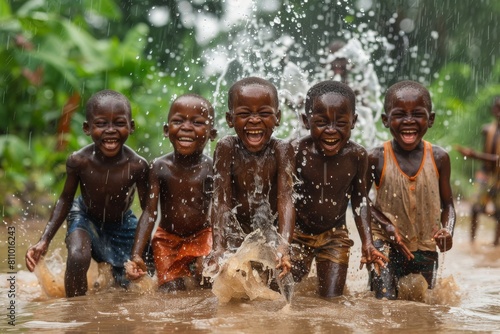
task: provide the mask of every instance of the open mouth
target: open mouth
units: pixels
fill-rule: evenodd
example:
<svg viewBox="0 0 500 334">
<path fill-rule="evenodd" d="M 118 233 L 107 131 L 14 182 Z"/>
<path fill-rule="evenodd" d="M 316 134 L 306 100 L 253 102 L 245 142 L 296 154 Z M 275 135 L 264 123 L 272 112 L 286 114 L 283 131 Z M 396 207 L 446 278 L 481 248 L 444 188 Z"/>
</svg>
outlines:
<svg viewBox="0 0 500 334">
<path fill-rule="evenodd" d="M 187 137 L 178 137 L 177 141 L 180 149 L 180 147 L 190 147 L 192 147 L 191 146 L 195 140 L 193 139 L 195 138 Z"/>
<path fill-rule="evenodd" d="M 336 154 L 339 148 L 338 147 L 339 143 L 340 145 L 341 140 L 337 138 L 324 138 L 322 141 L 322 147 L 323 151 L 329 155 L 332 154 Z"/>
<path fill-rule="evenodd" d="M 263 138 L 264 132 L 263 130 L 248 130 L 247 132 L 246 130 L 246 135 L 250 143 L 251 142 L 258 142 Z"/>
<path fill-rule="evenodd" d="M 403 141 L 404 142 L 408 144 L 413 143 L 416 139 L 417 135 L 417 131 L 415 130 L 404 130 L 402 131 L 401 132 L 401 137 Z"/>
<path fill-rule="evenodd" d="M 117 148 L 119 144 L 119 141 L 116 139 L 104 139 L 102 142 L 103 145 L 106 150 L 113 150 Z"/>
</svg>

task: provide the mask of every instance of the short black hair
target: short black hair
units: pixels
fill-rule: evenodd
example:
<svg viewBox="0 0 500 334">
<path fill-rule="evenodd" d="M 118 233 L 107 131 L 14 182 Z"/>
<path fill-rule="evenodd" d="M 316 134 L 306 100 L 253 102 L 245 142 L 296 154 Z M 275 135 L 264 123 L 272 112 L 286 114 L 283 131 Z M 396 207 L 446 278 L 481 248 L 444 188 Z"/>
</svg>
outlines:
<svg viewBox="0 0 500 334">
<path fill-rule="evenodd" d="M 122 94 L 116 91 L 108 89 L 106 89 L 97 92 L 91 96 L 87 102 L 85 108 L 86 114 L 86 118 L 88 121 L 91 117 L 93 112 L 105 98 L 112 98 L 116 100 L 120 101 L 125 105 L 129 115 L 132 119 L 131 106 L 129 100 Z"/>
<path fill-rule="evenodd" d="M 421 84 L 415 81 L 408 80 L 404 80 L 394 84 L 387 89 L 384 101 L 384 110 L 386 114 L 392 107 L 392 99 L 394 94 L 399 91 L 408 88 L 413 89 L 419 92 L 422 96 L 427 108 L 429 112 L 432 111 L 432 103 L 430 94 L 427 88 Z"/>
<path fill-rule="evenodd" d="M 187 93 L 189 94 L 184 94 L 179 96 L 173 101 L 169 110 L 169 115 L 173 105 L 177 102 L 183 98 L 193 98 L 198 99 L 202 101 L 206 104 L 208 113 L 211 118 L 211 122 L 213 125 L 215 114 L 214 108 L 212 104 L 212 103 L 202 96 L 194 93 Z"/>
<path fill-rule="evenodd" d="M 305 103 L 305 109 L 306 115 L 310 115 L 312 112 L 312 107 L 314 100 L 318 97 L 328 93 L 335 93 L 346 97 L 351 105 L 353 114 L 355 113 L 355 104 L 356 99 L 355 95 L 353 91 L 348 85 L 338 81 L 327 80 L 318 83 L 313 86 L 308 90 Z"/>
<path fill-rule="evenodd" d="M 271 91 L 272 95 L 271 97 L 277 109 L 279 105 L 278 93 L 276 87 L 269 81 L 262 78 L 256 77 L 248 77 L 240 80 L 234 83 L 230 88 L 228 92 L 228 105 L 229 111 L 233 110 L 234 95 L 236 91 L 237 91 L 243 87 L 251 85 L 259 85 L 267 88 Z"/>
</svg>

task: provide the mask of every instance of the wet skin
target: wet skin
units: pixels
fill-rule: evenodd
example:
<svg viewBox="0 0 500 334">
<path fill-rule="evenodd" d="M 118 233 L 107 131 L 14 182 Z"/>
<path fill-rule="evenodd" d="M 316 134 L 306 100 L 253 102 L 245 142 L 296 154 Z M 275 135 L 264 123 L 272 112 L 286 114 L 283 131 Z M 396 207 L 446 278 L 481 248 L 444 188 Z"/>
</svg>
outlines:
<svg viewBox="0 0 500 334">
<path fill-rule="evenodd" d="M 127 266 L 127 276 L 133 280 L 146 274 L 146 266 L 141 256 L 150 237 L 158 214 L 157 209 L 159 200 L 161 211 L 159 226 L 167 232 L 181 236 L 190 236 L 210 226 L 208 219 L 212 176 L 213 176 L 212 159 L 204 154 L 203 151 L 209 139 L 214 140 L 217 133 L 212 125 L 214 116 L 212 108 L 208 106 L 204 100 L 188 94 L 177 99 L 171 107 L 168 117 L 168 124 L 164 126 L 164 135 L 168 137 L 174 148 L 173 152 L 153 160 L 150 167 L 149 178 L 149 189 L 146 208 L 140 218 L 131 257 L 132 261 Z"/>
<path fill-rule="evenodd" d="M 367 191 L 365 176 L 368 164 L 367 153 L 363 147 L 349 140 L 351 131 L 354 127 L 357 117 L 354 113 L 353 107 L 347 98 L 334 92 L 319 95 L 313 102 L 311 115 L 303 115 L 303 120 L 306 128 L 310 130 L 310 135 L 300 139 L 296 144 L 296 161 L 297 175 L 301 182 L 296 188 L 299 198 L 296 203 L 297 221 L 297 226 L 303 233 L 320 234 L 326 231 L 346 224 L 345 215 L 350 199 L 357 228 L 361 237 L 364 261 L 369 263 L 375 260 L 380 266 L 387 260 L 384 255 L 377 251 L 373 245 L 369 224 L 369 212 L 366 205 Z M 347 271 L 347 266 L 327 261 L 317 262 L 318 268 L 319 292 L 322 297 L 333 297 L 341 295 L 344 289 Z"/>
<path fill-rule="evenodd" d="M 225 116 L 229 126 L 234 128 L 237 136 L 226 136 L 218 142 L 214 155 L 215 170 L 213 211 L 211 216 L 214 230 L 214 252 L 212 264 L 225 252 L 232 234 L 242 230 L 246 233 L 253 231 L 252 221 L 256 208 L 269 202 L 273 213 L 278 213 L 278 232 L 290 243 L 295 220 L 295 213 L 292 200 L 293 186 L 293 150 L 290 144 L 271 137 L 275 127 L 279 125 L 280 113 L 271 89 L 258 84 L 252 84 L 241 87 L 234 92 L 233 107 Z M 284 255 L 282 259 L 277 261 L 283 277 L 290 269 L 288 245 L 281 245 L 280 252 Z M 236 212 L 237 223 L 231 216 L 233 208 Z"/>
<path fill-rule="evenodd" d="M 141 205 L 144 209 L 147 187 L 147 161 L 124 144 L 128 137 L 134 131 L 134 126 L 129 109 L 123 102 L 112 97 L 106 96 L 101 99 L 91 115 L 83 125 L 84 132 L 91 137 L 94 143 L 87 146 L 69 156 L 66 162 L 66 178 L 63 190 L 56 204 L 45 229 L 39 242 L 28 249 L 26 256 L 26 266 L 32 272 L 41 256 L 46 253 L 50 242 L 66 218 L 71 208 L 76 191 L 80 187 L 81 195 L 88 210 L 88 214 L 104 224 L 119 224 L 125 212 L 129 210 L 137 188 Z M 68 297 L 86 294 L 87 289 L 86 273 L 90 265 L 91 255 L 90 239 L 87 233 L 81 230 L 76 230 L 67 237 L 68 256 L 65 280 L 66 293 Z"/>
<path fill-rule="evenodd" d="M 390 98 L 391 108 L 382 115 L 382 120 L 385 127 L 389 128 L 393 137 L 392 146 L 395 156 L 402 171 L 409 176 L 416 175 L 423 159 L 424 149 L 422 139 L 429 128 L 433 125 L 435 114 L 429 110 L 422 95 L 417 89 L 406 87 L 395 92 Z M 434 158 L 439 174 L 439 186 L 442 209 L 441 220 L 443 228 L 435 232 L 434 238 L 442 253 L 452 248 L 452 234 L 456 218 L 450 181 L 451 169 L 449 155 L 441 147 L 433 145 L 432 147 Z M 376 147 L 370 151 L 369 156 L 370 172 L 368 176 L 369 187 L 373 182 L 379 184 L 384 162 L 384 154 L 383 147 Z M 380 212 L 372 207 L 374 218 L 384 226 L 392 225 L 388 219 Z M 411 253 L 401 242 L 397 232 L 393 230 L 391 234 L 396 236 L 396 241 L 398 246 L 408 258 L 412 257 Z"/>
</svg>

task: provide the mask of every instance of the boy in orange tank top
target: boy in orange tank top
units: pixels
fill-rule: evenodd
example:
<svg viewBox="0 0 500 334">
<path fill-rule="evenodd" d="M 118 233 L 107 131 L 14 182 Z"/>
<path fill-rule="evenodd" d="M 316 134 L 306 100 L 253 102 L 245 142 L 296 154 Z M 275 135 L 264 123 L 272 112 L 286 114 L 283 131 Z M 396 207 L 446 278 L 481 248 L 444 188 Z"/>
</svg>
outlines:
<svg viewBox="0 0 500 334">
<path fill-rule="evenodd" d="M 398 280 L 402 277 L 411 274 L 421 274 L 425 279 L 430 289 L 434 287 L 438 263 L 437 245 L 441 252 L 451 249 L 453 231 L 456 219 L 450 180 L 451 167 L 448 153 L 443 149 L 423 140 L 424 135 L 434 122 L 435 115 L 432 111 L 432 104 L 429 92 L 425 87 L 415 81 L 400 81 L 387 90 L 384 105 L 385 112 L 382 116 L 384 127 L 389 128 L 393 139 L 382 146 L 373 148 L 369 153 L 368 183 L 370 187 L 375 181 L 376 196 L 371 208 L 373 237 L 375 246 L 389 256 L 390 261 L 386 267 L 382 268 L 380 274 L 371 271 L 371 286 L 378 298 L 396 299 L 398 294 L 397 287 Z"/>
</svg>

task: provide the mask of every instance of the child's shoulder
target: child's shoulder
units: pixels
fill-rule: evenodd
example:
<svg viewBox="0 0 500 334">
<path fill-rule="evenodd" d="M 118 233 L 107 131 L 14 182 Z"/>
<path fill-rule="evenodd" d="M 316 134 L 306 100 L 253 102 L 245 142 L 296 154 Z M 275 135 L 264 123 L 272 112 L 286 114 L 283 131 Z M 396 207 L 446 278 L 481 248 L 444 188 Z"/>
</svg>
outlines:
<svg viewBox="0 0 500 334">
<path fill-rule="evenodd" d="M 216 146 L 218 148 L 224 147 L 227 148 L 232 148 L 238 145 L 238 137 L 235 135 L 225 135 L 225 136 L 218 140 Z"/>
<path fill-rule="evenodd" d="M 84 147 L 83 147 L 77 151 L 73 152 L 67 157 L 66 164 L 71 167 L 76 167 L 86 162 L 94 156 L 94 144 L 90 144 Z"/>
<path fill-rule="evenodd" d="M 436 162 L 441 161 L 444 159 L 445 159 L 449 160 L 449 156 L 448 151 L 443 148 L 440 146 L 430 143 L 429 143 L 431 146 L 433 155 Z"/>
<path fill-rule="evenodd" d="M 368 151 L 368 155 L 370 158 L 374 158 L 383 157 L 384 155 L 384 145 L 378 145 L 380 146 L 375 146 L 369 149 Z"/>
</svg>

